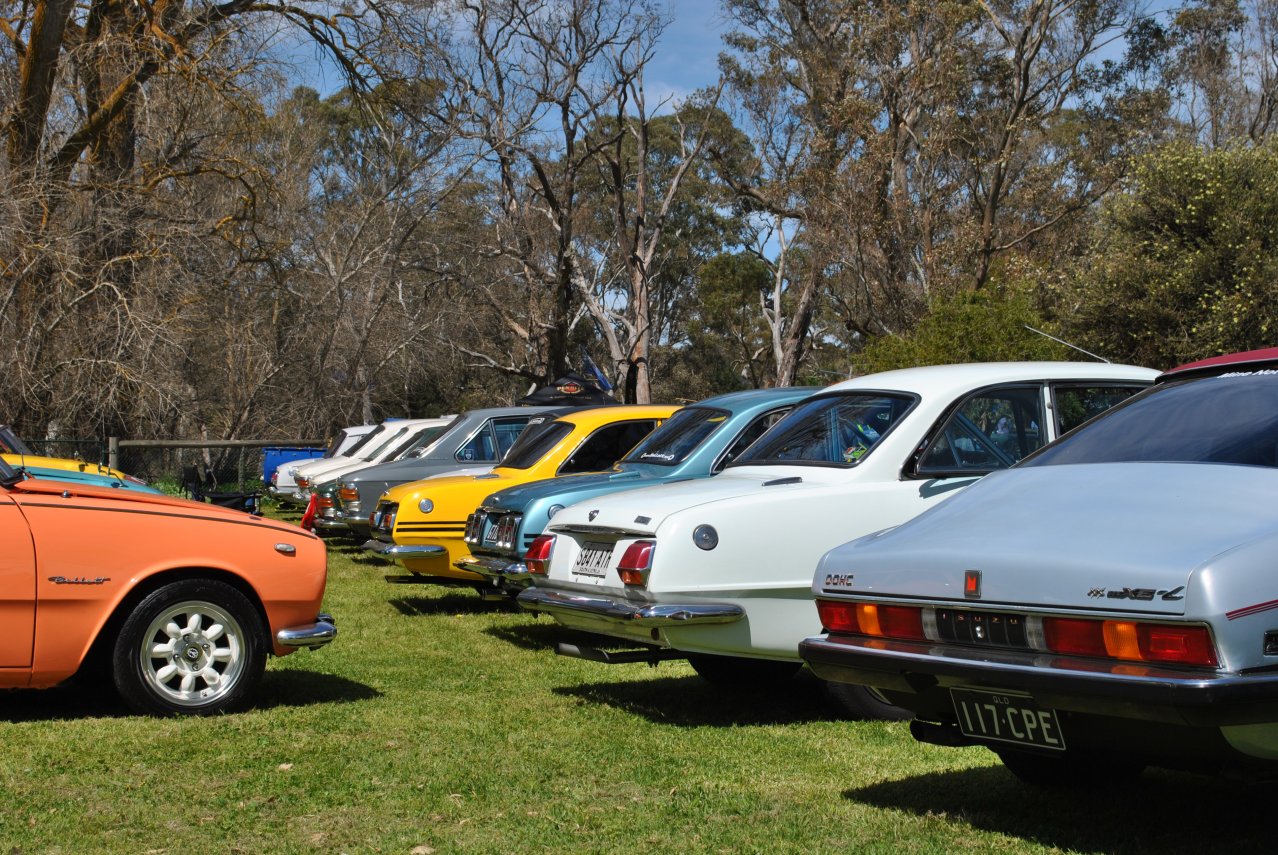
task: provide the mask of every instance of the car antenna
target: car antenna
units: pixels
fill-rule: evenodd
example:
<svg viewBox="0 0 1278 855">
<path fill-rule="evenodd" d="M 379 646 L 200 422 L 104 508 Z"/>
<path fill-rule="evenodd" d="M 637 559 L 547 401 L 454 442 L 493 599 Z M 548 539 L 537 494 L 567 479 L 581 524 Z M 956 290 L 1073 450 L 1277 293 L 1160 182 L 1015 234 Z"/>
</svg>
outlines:
<svg viewBox="0 0 1278 855">
<path fill-rule="evenodd" d="M 1098 355 L 1086 350 L 1071 343 L 1025 324 L 1022 324 L 1024 328 L 1086 355 L 1107 364 L 1112 364 L 1111 360 Z"/>
</svg>

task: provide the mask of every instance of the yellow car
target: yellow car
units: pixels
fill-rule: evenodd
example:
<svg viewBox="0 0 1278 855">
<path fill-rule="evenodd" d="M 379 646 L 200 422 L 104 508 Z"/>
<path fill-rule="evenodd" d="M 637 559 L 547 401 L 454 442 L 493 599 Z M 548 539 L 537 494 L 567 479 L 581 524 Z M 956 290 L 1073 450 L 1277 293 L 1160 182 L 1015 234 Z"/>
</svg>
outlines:
<svg viewBox="0 0 1278 855">
<path fill-rule="evenodd" d="M 109 477 L 137 484 L 144 484 L 145 482 L 104 465 L 73 459 L 48 457 L 37 455 L 3 453 L 0 457 L 15 470 L 30 467 L 44 468 L 87 473 Z"/>
<path fill-rule="evenodd" d="M 496 468 L 485 474 L 430 478 L 397 486 L 382 494 L 371 518 L 373 538 L 363 548 L 382 556 L 401 560 L 410 575 L 386 577 L 388 581 L 473 585 L 484 593 L 491 583 L 478 574 L 451 566 L 470 552 L 463 538 L 468 516 L 492 493 L 517 485 L 568 474 L 605 471 L 679 407 L 672 405 L 623 405 L 594 408 L 572 412 L 526 429 Z"/>
</svg>

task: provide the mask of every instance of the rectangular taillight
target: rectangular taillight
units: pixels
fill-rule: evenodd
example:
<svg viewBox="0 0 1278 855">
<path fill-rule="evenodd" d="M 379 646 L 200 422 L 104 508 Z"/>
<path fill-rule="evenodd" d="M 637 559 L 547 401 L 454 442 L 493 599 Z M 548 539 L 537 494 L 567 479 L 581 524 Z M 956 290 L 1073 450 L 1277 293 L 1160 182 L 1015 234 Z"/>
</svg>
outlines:
<svg viewBox="0 0 1278 855">
<path fill-rule="evenodd" d="M 828 632 L 863 635 L 902 640 L 926 640 L 923 622 L 923 610 L 919 607 L 872 604 L 817 599 L 817 607 L 823 626 Z"/>
<path fill-rule="evenodd" d="M 1205 626 L 1185 624 L 1166 624 L 1126 621 L 1047 617 L 1043 621 L 1044 638 L 1047 648 L 1054 653 L 1110 658 L 1122 660 L 1215 667 L 1218 663 L 1209 631 Z"/>
<path fill-rule="evenodd" d="M 644 586 L 651 568 L 655 545 L 653 541 L 642 540 L 633 542 L 626 550 L 618 565 L 617 572 L 624 584 L 634 586 Z"/>
<path fill-rule="evenodd" d="M 543 534 L 534 539 L 524 556 L 524 562 L 530 574 L 547 576 L 549 563 L 552 558 L 555 536 Z"/>
<path fill-rule="evenodd" d="M 344 502 L 357 502 L 359 499 L 359 492 L 357 487 L 349 485 L 342 485 L 338 491 L 339 498 Z"/>
</svg>

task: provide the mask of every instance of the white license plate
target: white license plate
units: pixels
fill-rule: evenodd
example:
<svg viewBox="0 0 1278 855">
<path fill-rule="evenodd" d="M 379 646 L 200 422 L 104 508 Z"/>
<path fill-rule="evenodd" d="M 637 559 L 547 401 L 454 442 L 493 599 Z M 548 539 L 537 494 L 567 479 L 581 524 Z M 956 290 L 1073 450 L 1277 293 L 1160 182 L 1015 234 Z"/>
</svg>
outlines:
<svg viewBox="0 0 1278 855">
<path fill-rule="evenodd" d="M 1017 694 L 960 688 L 951 688 L 950 692 L 961 731 L 967 736 L 1057 750 L 1065 750 L 1064 737 L 1054 710 L 1041 708 L 1029 697 Z"/>
<path fill-rule="evenodd" d="M 606 573 L 614 547 L 613 543 L 585 541 L 572 570 L 572 574 L 596 577 L 603 577 Z"/>
</svg>

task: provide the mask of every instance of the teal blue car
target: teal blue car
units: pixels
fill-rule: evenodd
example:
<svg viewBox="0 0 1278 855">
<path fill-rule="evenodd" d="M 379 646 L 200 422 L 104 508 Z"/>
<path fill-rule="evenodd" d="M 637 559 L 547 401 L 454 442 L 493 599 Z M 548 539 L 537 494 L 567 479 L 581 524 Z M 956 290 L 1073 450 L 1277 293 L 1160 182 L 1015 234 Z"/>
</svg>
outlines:
<svg viewBox="0 0 1278 855">
<path fill-rule="evenodd" d="M 528 483 L 492 494 L 468 519 L 464 537 L 471 554 L 455 562 L 456 567 L 486 576 L 493 588 L 513 595 L 529 585 L 529 574 L 522 558 L 528 547 L 561 508 L 599 496 L 663 483 L 711 477 L 734 459 L 799 402 L 818 391 L 812 387 L 789 387 L 730 393 L 701 401 L 677 411 L 607 472 L 563 476 Z"/>
<path fill-rule="evenodd" d="M 117 478 L 93 472 L 51 468 L 36 466 L 18 466 L 17 470 L 38 479 L 117 488 L 158 495 L 162 492 L 144 483 Z"/>
</svg>

